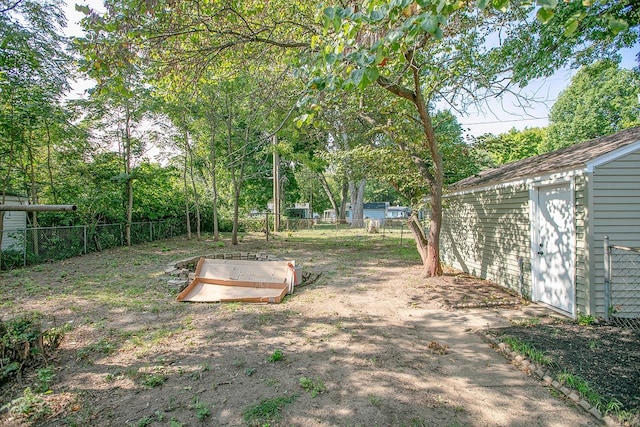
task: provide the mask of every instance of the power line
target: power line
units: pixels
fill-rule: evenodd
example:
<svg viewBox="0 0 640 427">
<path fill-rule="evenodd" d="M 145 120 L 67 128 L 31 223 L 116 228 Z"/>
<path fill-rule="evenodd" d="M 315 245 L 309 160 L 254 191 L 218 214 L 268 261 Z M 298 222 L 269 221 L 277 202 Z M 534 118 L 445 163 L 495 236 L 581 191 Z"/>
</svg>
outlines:
<svg viewBox="0 0 640 427">
<path fill-rule="evenodd" d="M 536 117 L 532 118 L 520 119 L 504 120 L 490 121 L 484 122 L 464 123 L 460 123 L 460 125 L 465 126 L 477 125 L 490 124 L 498 124 L 502 123 L 521 122 L 525 121 L 544 120 L 550 118 L 548 117 Z"/>
</svg>

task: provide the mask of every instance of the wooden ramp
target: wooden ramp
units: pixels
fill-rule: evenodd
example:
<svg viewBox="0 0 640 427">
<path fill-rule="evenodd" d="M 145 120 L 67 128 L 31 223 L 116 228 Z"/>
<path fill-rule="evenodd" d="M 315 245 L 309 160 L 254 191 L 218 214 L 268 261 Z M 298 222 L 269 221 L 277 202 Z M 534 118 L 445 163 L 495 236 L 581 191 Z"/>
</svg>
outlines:
<svg viewBox="0 0 640 427">
<path fill-rule="evenodd" d="M 237 301 L 246 302 L 279 303 L 287 293 L 292 293 L 296 282 L 295 261 L 256 261 L 225 259 L 214 259 L 200 258 L 196 270 L 194 279 L 177 297 L 177 301 L 206 302 L 228 302 Z"/>
</svg>

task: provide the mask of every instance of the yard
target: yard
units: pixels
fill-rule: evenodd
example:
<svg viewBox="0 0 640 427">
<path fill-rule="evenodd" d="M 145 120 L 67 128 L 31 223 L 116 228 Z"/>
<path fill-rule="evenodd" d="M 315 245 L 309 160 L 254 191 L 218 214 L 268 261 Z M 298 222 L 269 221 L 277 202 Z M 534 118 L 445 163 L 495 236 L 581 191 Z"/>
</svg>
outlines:
<svg viewBox="0 0 640 427">
<path fill-rule="evenodd" d="M 453 272 L 441 278 L 422 279 L 416 247 L 404 236 L 402 246 L 398 233 L 385 235 L 327 229 L 279 234 L 267 243 L 261 234 L 245 235 L 239 246 L 176 238 L 0 273 L 0 311 L 2 320 L 24 316 L 36 316 L 47 330 L 60 331 L 57 348 L 49 348 L 25 365 L 22 374 L 0 385 L 0 425 L 85 426 L 277 425 L 314 426 L 600 425 L 598 420 L 542 382 L 516 368 L 483 339 L 483 335 L 528 337 L 554 360 L 553 367 L 580 364 L 581 371 L 573 374 L 588 379 L 605 406 L 615 397 L 630 424 L 638 407 L 640 372 L 627 368 L 640 364 L 638 333 L 623 332 L 621 341 L 615 341 L 613 330 L 564 326 L 552 313 L 533 306 L 488 284 Z M 299 288 L 279 305 L 177 303 L 165 273 L 166 265 L 198 255 L 237 251 L 263 252 L 299 262 L 317 280 Z M 549 335 L 564 345 L 562 353 L 533 332 L 553 328 Z M 622 360 L 608 356 L 617 348 L 624 349 Z M 573 360 L 570 354 L 585 353 L 585 345 L 591 356 Z M 588 361 L 608 367 L 603 370 L 588 369 Z"/>
</svg>

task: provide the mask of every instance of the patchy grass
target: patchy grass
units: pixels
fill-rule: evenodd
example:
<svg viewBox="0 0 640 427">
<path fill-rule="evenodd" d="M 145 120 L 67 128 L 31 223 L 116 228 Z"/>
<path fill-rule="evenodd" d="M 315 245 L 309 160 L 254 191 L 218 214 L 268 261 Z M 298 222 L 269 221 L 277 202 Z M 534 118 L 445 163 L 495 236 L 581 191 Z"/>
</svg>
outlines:
<svg viewBox="0 0 640 427">
<path fill-rule="evenodd" d="M 297 395 L 292 395 L 290 396 L 284 396 L 265 399 L 255 405 L 247 407 L 243 412 L 243 418 L 245 422 L 251 426 L 262 426 L 279 421 L 282 410 L 288 405 L 296 401 L 298 397 Z"/>
</svg>

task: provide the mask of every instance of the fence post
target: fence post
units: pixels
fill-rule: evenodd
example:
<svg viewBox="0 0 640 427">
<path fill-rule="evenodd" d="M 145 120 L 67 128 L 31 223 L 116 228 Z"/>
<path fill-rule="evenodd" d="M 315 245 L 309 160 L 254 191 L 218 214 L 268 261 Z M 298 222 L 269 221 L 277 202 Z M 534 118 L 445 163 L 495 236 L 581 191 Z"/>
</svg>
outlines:
<svg viewBox="0 0 640 427">
<path fill-rule="evenodd" d="M 87 228 L 86 224 L 83 228 L 83 233 L 84 249 L 84 253 L 86 256 L 87 252 Z"/>
<path fill-rule="evenodd" d="M 150 240 L 152 243 L 153 239 L 153 222 L 151 221 L 149 222 L 150 226 Z"/>
<path fill-rule="evenodd" d="M 604 295 L 605 311 L 604 315 L 605 321 L 609 321 L 610 294 L 611 276 L 610 253 L 610 247 L 609 236 L 605 235 L 603 240 L 604 242 Z"/>
<path fill-rule="evenodd" d="M 26 266 L 27 252 L 27 233 L 28 229 L 24 229 L 24 235 L 23 254 L 23 266 Z"/>
</svg>

